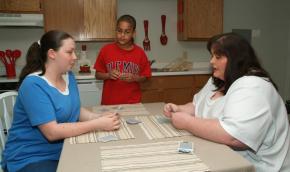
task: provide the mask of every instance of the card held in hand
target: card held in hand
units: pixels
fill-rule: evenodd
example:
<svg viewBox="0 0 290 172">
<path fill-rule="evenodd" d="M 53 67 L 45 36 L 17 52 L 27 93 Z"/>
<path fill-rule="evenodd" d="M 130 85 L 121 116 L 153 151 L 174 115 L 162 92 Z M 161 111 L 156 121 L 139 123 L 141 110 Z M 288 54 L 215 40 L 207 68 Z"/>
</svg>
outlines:
<svg viewBox="0 0 290 172">
<path fill-rule="evenodd" d="M 171 119 L 163 116 L 161 116 L 157 118 L 157 120 L 160 124 L 164 124 L 171 123 Z"/>
</svg>

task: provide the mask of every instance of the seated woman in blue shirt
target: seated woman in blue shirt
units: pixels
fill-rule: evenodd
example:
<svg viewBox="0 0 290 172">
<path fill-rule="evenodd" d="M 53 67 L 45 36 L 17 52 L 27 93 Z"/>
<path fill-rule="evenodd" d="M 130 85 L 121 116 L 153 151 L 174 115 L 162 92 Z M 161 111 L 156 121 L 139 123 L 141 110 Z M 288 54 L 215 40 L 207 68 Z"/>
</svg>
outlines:
<svg viewBox="0 0 290 172">
<path fill-rule="evenodd" d="M 20 75 L 20 86 L 18 92 L 18 96 L 14 108 L 14 115 L 12 125 L 9 131 L 7 141 L 2 156 L 2 167 L 4 171 L 19 172 L 29 171 L 30 172 L 51 172 L 56 170 L 63 144 L 63 139 L 96 130 L 117 130 L 120 126 L 119 116 L 115 113 L 97 114 L 80 107 L 80 100 L 77 86 L 75 78 L 71 70 L 77 59 L 75 52 L 75 43 L 73 38 L 69 34 L 59 31 L 49 31 L 43 35 L 40 41 L 32 44 L 29 49 L 27 55 L 27 62 Z"/>
</svg>

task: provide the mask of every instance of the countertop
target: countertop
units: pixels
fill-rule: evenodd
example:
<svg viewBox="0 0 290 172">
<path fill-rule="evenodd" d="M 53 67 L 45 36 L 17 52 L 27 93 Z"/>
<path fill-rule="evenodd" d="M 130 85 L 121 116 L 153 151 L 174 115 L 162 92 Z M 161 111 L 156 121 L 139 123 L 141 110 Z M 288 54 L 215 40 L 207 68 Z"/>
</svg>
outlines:
<svg viewBox="0 0 290 172">
<path fill-rule="evenodd" d="M 204 74 L 209 74 L 211 73 L 209 68 L 196 68 L 194 69 L 189 71 L 173 72 L 152 72 L 152 76 L 168 76 L 185 75 Z M 95 73 L 93 72 L 89 73 L 75 73 L 75 76 L 77 80 L 91 79 L 95 79 Z M 13 82 L 18 82 L 18 78 L 16 77 L 12 78 L 2 77 L 0 79 L 0 83 Z"/>
</svg>

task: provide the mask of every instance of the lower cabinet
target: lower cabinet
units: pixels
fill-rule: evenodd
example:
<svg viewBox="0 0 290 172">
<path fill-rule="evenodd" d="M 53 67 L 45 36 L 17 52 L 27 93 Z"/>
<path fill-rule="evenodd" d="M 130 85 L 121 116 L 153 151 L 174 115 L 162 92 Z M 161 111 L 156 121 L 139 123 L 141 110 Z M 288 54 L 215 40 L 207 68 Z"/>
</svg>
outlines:
<svg viewBox="0 0 290 172">
<path fill-rule="evenodd" d="M 78 79 L 77 82 L 81 102 L 81 106 L 84 107 L 89 107 L 99 105 L 101 104 L 101 100 L 103 84 L 103 81 L 98 80 L 94 79 Z"/>
<path fill-rule="evenodd" d="M 169 103 L 169 102 L 179 104 L 184 104 L 192 101 L 193 97 L 194 94 L 200 90 L 207 81 L 210 76 L 209 74 L 199 74 L 197 75 L 191 75 L 169 76 L 154 76 L 147 81 L 141 84 L 142 94 L 142 103 L 158 102 L 162 102 Z"/>
</svg>

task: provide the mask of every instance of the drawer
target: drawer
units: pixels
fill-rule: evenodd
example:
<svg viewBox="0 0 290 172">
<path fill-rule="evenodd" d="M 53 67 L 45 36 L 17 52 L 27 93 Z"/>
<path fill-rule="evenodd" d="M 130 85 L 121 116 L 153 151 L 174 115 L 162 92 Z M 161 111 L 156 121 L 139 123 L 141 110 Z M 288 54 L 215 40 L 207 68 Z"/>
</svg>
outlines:
<svg viewBox="0 0 290 172">
<path fill-rule="evenodd" d="M 202 88 L 207 82 L 211 75 L 206 74 L 204 75 L 195 75 L 194 78 L 194 84 L 196 88 Z"/>
<path fill-rule="evenodd" d="M 142 90 L 142 103 L 160 102 L 164 102 L 164 92 L 161 90 L 155 89 L 153 90 Z"/>
<path fill-rule="evenodd" d="M 159 76 L 150 78 L 149 80 L 141 84 L 141 89 L 143 90 L 165 88 L 186 88 L 193 87 L 193 83 L 194 79 L 192 75 L 188 76 Z"/>
</svg>

